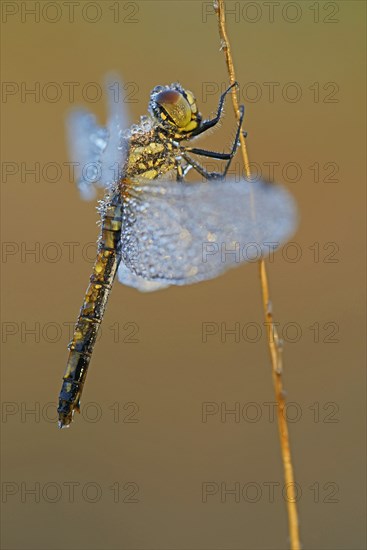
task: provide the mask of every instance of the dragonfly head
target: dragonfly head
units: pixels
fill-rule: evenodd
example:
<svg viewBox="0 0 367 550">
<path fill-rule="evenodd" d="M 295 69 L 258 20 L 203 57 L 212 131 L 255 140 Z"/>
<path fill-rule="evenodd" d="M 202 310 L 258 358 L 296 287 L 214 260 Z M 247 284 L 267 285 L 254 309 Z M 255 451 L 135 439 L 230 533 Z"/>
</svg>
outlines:
<svg viewBox="0 0 367 550">
<path fill-rule="evenodd" d="M 191 133 L 199 127 L 202 119 L 201 115 L 198 111 L 195 98 L 192 92 L 184 89 L 180 84 L 176 83 L 169 86 L 158 86 L 153 89 L 151 93 L 149 107 L 150 112 L 162 128 L 172 137 L 178 140 L 183 139 L 187 139 Z"/>
</svg>

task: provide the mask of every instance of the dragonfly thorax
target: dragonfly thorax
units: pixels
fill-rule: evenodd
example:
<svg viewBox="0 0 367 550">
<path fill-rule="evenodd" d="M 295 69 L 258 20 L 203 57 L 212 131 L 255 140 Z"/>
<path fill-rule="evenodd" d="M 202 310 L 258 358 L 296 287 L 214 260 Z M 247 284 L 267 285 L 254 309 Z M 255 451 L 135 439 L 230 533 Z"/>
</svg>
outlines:
<svg viewBox="0 0 367 550">
<path fill-rule="evenodd" d="M 129 146 L 129 151 L 123 172 L 126 177 L 131 178 L 142 177 L 148 179 L 155 179 L 169 173 L 177 167 L 177 159 L 180 154 L 178 142 L 160 130 L 160 126 L 155 122 L 151 125 L 143 116 L 141 125 L 134 125 L 130 131 Z"/>
<path fill-rule="evenodd" d="M 202 119 L 201 115 L 198 111 L 195 98 L 192 92 L 184 89 L 180 84 L 176 83 L 169 86 L 157 86 L 152 90 L 150 98 L 149 109 L 152 115 L 158 124 L 167 134 L 177 140 L 188 139 L 191 133 L 199 127 Z"/>
</svg>

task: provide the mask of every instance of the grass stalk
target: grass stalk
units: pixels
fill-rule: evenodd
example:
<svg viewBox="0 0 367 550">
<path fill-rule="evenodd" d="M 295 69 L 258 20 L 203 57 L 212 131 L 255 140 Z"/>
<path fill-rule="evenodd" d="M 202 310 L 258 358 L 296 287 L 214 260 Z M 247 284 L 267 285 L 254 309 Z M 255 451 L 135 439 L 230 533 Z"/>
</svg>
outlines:
<svg viewBox="0 0 367 550">
<path fill-rule="evenodd" d="M 290 546 L 291 550 L 300 550 L 299 524 L 296 500 L 294 474 L 290 446 L 289 435 L 285 410 L 286 405 L 282 374 L 283 370 L 282 361 L 282 343 L 275 326 L 269 290 L 268 278 L 265 262 L 262 258 L 259 262 L 259 270 L 264 314 L 267 330 L 267 338 L 271 361 L 273 382 L 277 409 L 277 417 L 286 493 Z M 214 0 L 214 8 L 218 18 L 221 48 L 225 55 L 230 83 L 233 84 L 236 80 L 234 65 L 229 41 L 226 28 L 225 13 L 225 0 Z M 244 135 L 240 133 L 240 145 L 246 176 L 250 179 L 251 173 L 249 159 Z M 240 116 L 237 90 L 232 88 L 232 99 L 235 115 L 238 121 Z"/>
</svg>

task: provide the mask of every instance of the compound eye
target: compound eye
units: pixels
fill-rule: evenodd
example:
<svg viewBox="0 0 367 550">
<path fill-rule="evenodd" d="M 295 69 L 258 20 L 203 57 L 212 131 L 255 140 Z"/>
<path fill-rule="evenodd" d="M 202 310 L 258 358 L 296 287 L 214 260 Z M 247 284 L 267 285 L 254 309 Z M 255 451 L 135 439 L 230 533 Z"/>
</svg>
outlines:
<svg viewBox="0 0 367 550">
<path fill-rule="evenodd" d="M 159 93 L 154 97 L 154 101 L 162 108 L 176 126 L 180 128 L 183 128 L 187 126 L 191 119 L 191 108 L 188 102 L 183 95 L 183 94 L 175 90 L 166 90 Z"/>
</svg>

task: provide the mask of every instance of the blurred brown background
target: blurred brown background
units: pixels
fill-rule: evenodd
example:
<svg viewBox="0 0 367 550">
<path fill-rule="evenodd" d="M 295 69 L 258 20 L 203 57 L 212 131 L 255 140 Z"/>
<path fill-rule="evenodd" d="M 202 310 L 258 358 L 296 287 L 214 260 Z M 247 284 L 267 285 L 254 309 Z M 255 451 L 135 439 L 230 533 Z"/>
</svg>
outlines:
<svg viewBox="0 0 367 550">
<path fill-rule="evenodd" d="M 263 319 L 257 264 L 240 267 L 211 282 L 144 295 L 115 283 L 84 393 L 81 412 L 69 430 L 58 431 L 55 421 L 55 406 L 65 366 L 70 327 L 76 319 L 88 279 L 97 231 L 95 203 L 81 202 L 68 174 L 64 127 L 65 113 L 75 103 L 90 108 L 103 120 L 106 102 L 97 93 L 107 71 L 116 70 L 128 85 L 125 99 L 134 122 L 145 112 L 152 87 L 177 81 L 195 92 L 201 110 L 206 117 L 216 108 L 220 90 L 228 81 L 211 2 L 109 2 L 2 2 L 2 275 L 2 493 L 3 549 L 164 550 L 280 549 L 288 546 L 286 506 L 277 429 L 272 417 L 273 387 Z M 303 546 L 306 550 L 365 548 L 364 469 L 365 436 L 364 305 L 364 79 L 365 3 L 359 2 L 259 2 L 229 2 L 228 28 L 246 114 L 250 158 L 267 177 L 270 162 L 275 164 L 274 178 L 286 184 L 298 201 L 302 219 L 292 247 L 278 253 L 269 270 L 274 312 L 285 341 L 285 377 Z M 222 150 L 228 148 L 233 132 L 233 113 L 229 102 L 224 126 L 199 143 Z M 203 322 L 218 332 L 203 341 Z M 239 341 L 224 331 L 237 326 Z"/>
</svg>

